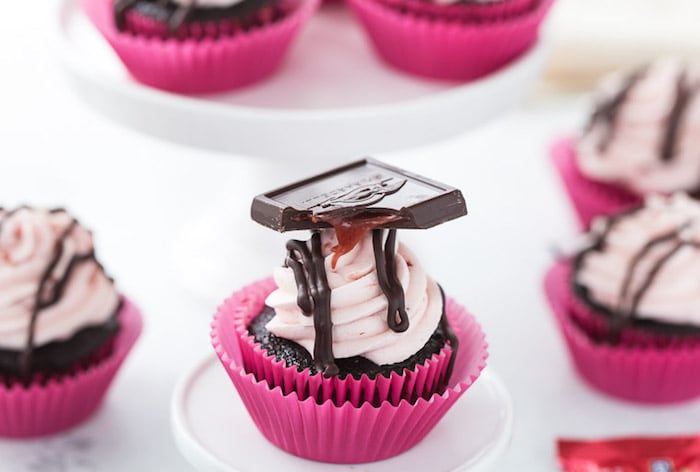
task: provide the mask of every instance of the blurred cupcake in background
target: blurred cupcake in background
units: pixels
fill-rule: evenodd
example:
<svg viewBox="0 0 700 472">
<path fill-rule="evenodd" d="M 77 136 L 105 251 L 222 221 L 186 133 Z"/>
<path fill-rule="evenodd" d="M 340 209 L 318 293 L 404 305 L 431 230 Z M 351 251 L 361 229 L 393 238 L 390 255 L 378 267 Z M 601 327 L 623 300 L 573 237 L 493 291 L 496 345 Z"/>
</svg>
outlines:
<svg viewBox="0 0 700 472">
<path fill-rule="evenodd" d="M 594 220 L 586 247 L 570 258 L 557 262 L 546 275 L 545 290 L 578 372 L 592 385 L 607 394 L 633 401 L 660 403 L 683 401 L 700 396 L 700 378 L 696 375 L 700 368 L 700 293 L 696 287 L 700 269 L 700 203 L 679 192 L 672 196 L 648 196 L 643 205 L 609 217 L 600 217 Z"/>
<path fill-rule="evenodd" d="M 552 0 L 348 0 L 351 6 L 365 28 L 379 56 L 389 64 L 405 72 L 431 78 L 461 81 L 476 79 L 496 70 L 520 56 L 534 45 L 538 37 L 539 28 L 551 5 Z"/>
<path fill-rule="evenodd" d="M 135 79 L 147 85 L 173 92 L 190 94 L 219 92 L 236 88 L 264 79 L 278 68 L 298 31 L 317 6 L 318 0 L 82 0 L 87 14 L 107 40 Z"/>
<path fill-rule="evenodd" d="M 603 80 L 596 94 L 594 109 L 586 127 L 578 138 L 560 140 L 552 147 L 553 158 L 582 225 L 586 227 L 596 215 L 613 213 L 641 203 L 644 195 L 651 193 L 669 194 L 678 191 L 694 194 L 700 191 L 700 69 L 692 68 L 674 60 L 663 60 L 629 72 L 617 73 Z"/>
<path fill-rule="evenodd" d="M 13 210 L 0 209 L 0 334 L 0 437 L 29 437 L 55 433 L 76 425 L 94 413 L 124 359 L 140 334 L 142 318 L 133 303 L 120 295 L 96 258 L 91 233 L 63 209 L 50 210 L 20 207 Z"/>
</svg>

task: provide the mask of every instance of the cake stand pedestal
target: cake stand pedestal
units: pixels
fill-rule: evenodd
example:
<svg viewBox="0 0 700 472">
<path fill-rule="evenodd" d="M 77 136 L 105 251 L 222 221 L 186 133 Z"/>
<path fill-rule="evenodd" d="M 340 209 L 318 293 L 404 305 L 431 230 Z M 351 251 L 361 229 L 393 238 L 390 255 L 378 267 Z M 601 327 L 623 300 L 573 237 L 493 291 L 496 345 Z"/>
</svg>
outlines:
<svg viewBox="0 0 700 472">
<path fill-rule="evenodd" d="M 185 96 L 168 93 L 142 85 L 133 80 L 110 47 L 80 9 L 80 0 L 60 0 L 54 37 L 59 54 L 78 95 L 105 115 L 128 127 L 177 143 L 230 153 L 284 160 L 317 159 L 334 162 L 368 154 L 418 146 L 459 134 L 501 114 L 521 101 L 538 76 L 544 61 L 546 48 L 542 42 L 503 68 L 479 80 L 465 83 L 426 80 L 401 73 L 384 64 L 375 56 L 361 27 L 342 3 L 324 5 L 307 24 L 280 70 L 268 80 L 228 93 L 200 96 Z"/>
<path fill-rule="evenodd" d="M 201 472 L 252 472 L 260 470 L 261 463 L 266 463 L 266 468 L 291 472 L 404 472 L 410 470 L 428 470 L 436 472 L 487 471 L 508 447 L 512 426 L 512 402 L 498 375 L 487 369 L 422 442 L 408 451 L 396 457 L 378 462 L 359 465 L 339 465 L 309 461 L 284 452 L 268 442 L 256 428 L 225 371 L 215 356 L 211 355 L 202 360 L 183 376 L 172 397 L 171 410 L 172 429 L 178 448 L 189 462 Z"/>
</svg>

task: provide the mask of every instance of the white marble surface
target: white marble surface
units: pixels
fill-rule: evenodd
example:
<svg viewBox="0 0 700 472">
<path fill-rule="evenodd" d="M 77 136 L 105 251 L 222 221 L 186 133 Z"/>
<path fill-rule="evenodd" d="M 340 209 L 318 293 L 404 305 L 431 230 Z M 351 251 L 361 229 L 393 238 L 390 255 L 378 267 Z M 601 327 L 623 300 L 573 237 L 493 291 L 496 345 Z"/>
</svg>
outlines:
<svg viewBox="0 0 700 472">
<path fill-rule="evenodd" d="M 195 241 L 172 250 L 174 238 L 223 197 L 237 196 L 246 201 L 256 192 L 312 171 L 308 168 L 291 170 L 257 159 L 211 153 L 176 146 L 122 128 L 94 112 L 69 91 L 46 34 L 51 20 L 36 2 L 13 2 L 3 6 L 7 18 L 0 34 L 0 202 L 7 207 L 20 202 L 67 206 L 96 231 L 99 255 L 124 292 L 140 304 L 145 316 L 145 331 L 99 413 L 86 424 L 62 436 L 26 442 L 0 441 L 0 470 L 23 472 L 73 471 L 191 471 L 176 449 L 169 428 L 169 401 L 173 385 L 188 366 L 210 350 L 207 327 L 217 300 L 225 296 L 224 289 L 202 298 L 184 286 L 182 272 L 189 264 L 173 264 L 173 253 L 189 261 L 206 252 Z M 593 436 L 629 433 L 696 432 L 700 402 L 665 408 L 641 407 L 618 402 L 593 392 L 575 376 L 541 293 L 541 277 L 551 258 L 551 248 L 574 233 L 573 220 L 547 159 L 547 144 L 556 133 L 574 127 L 582 110 L 580 99 L 534 100 L 525 107 L 470 134 L 424 148 L 376 157 L 462 188 L 468 201 L 470 216 L 428 231 L 404 235 L 449 294 L 461 301 L 481 319 L 491 344 L 490 365 L 500 374 L 514 398 L 516 418 L 512 445 L 495 470 L 555 470 L 554 441 L 557 436 Z M 231 244 L 256 238 L 262 229 L 244 221 L 227 236 Z M 242 280 L 267 272 L 267 267 L 242 267 L 233 260 L 227 267 Z M 220 218 L 243 221 L 241 215 L 226 214 L 224 204 Z M 266 249 L 282 257 L 282 246 L 270 245 Z M 235 184 L 245 182 L 239 193 Z"/>
</svg>

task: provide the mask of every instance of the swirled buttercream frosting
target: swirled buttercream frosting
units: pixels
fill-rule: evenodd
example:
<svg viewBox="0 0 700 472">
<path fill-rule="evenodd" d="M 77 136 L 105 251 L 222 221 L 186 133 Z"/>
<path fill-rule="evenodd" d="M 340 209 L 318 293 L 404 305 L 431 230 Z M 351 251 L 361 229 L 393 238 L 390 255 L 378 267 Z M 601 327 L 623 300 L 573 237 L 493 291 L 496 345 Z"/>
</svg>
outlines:
<svg viewBox="0 0 700 472">
<path fill-rule="evenodd" d="M 596 106 L 588 125 L 578 142 L 577 155 L 578 166 L 583 174 L 594 180 L 615 184 L 641 195 L 652 192 L 669 193 L 680 191 L 694 191 L 700 189 L 700 70 L 688 67 L 676 61 L 666 59 L 629 73 L 618 73 L 607 78 L 602 81 L 595 99 Z"/>
<path fill-rule="evenodd" d="M 700 292 L 698 283 L 700 271 L 700 203 L 681 193 L 669 197 L 649 196 L 642 207 L 610 218 L 601 218 L 595 221 L 591 235 L 594 244 L 578 256 L 574 278 L 575 285 L 583 289 L 589 301 L 622 319 L 650 320 L 666 324 L 700 326 Z"/>
<path fill-rule="evenodd" d="M 407 316 L 407 328 L 399 332 L 389 326 L 387 315 L 389 302 L 379 282 L 372 231 L 367 233 L 351 250 L 337 258 L 337 262 L 333 264 L 334 254 L 333 249 L 337 244 L 335 231 L 331 229 L 321 231 L 321 247 L 325 272 L 330 290 L 330 303 L 332 327 L 332 351 L 335 358 L 362 356 L 379 365 L 390 364 L 404 360 L 422 348 L 437 328 L 443 312 L 443 304 L 439 287 L 425 272 L 411 251 L 402 244 L 398 245 L 393 257 L 397 276 L 405 296 L 405 312 Z M 304 314 L 298 303 L 298 289 L 294 271 L 289 267 L 281 267 L 275 270 L 274 275 L 278 288 L 268 296 L 266 303 L 275 310 L 276 315 L 267 325 L 267 329 L 277 336 L 294 341 L 304 347 L 310 353 L 314 353 L 316 337 L 313 318 Z"/>
<path fill-rule="evenodd" d="M 0 349 L 4 352 L 19 352 L 24 372 L 29 369 L 33 350 L 42 346 L 68 340 L 83 329 L 104 324 L 114 317 L 120 302 L 112 281 L 95 258 L 92 234 L 64 210 L 51 210 L 22 207 L 11 211 L 0 209 Z"/>
</svg>

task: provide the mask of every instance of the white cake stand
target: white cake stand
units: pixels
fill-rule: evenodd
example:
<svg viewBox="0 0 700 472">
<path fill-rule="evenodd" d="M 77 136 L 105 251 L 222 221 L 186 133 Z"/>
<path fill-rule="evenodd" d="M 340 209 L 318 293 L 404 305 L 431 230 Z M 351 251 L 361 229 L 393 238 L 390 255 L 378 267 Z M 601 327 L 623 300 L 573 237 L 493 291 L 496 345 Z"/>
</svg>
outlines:
<svg viewBox="0 0 700 472">
<path fill-rule="evenodd" d="M 290 472 L 399 472 L 429 470 L 435 472 L 488 471 L 508 446 L 512 427 L 512 406 L 510 398 L 500 379 L 487 369 L 428 436 L 414 448 L 401 455 L 381 462 L 358 465 L 337 465 L 314 462 L 296 457 L 280 450 L 267 441 L 257 429 L 244 407 L 234 387 L 217 359 L 212 355 L 201 361 L 182 378 L 173 395 L 171 407 L 171 420 L 174 437 L 179 450 L 194 467 L 203 472 L 252 472 L 260 470 L 263 463 L 266 469 Z"/>
<path fill-rule="evenodd" d="M 281 69 L 269 80 L 237 91 L 209 96 L 184 96 L 167 93 L 141 85 L 132 79 L 115 54 L 80 9 L 79 0 L 60 0 L 55 35 L 59 54 L 68 71 L 76 92 L 91 105 L 114 120 L 140 131 L 178 143 L 243 155 L 285 159 L 315 159 L 334 160 L 417 146 L 461 133 L 510 109 L 526 95 L 539 73 L 545 57 L 545 47 L 540 44 L 504 68 L 480 80 L 465 84 L 419 79 L 396 71 L 383 64 L 373 53 L 362 30 L 349 11 L 341 3 L 322 7 L 307 25 Z"/>
</svg>

